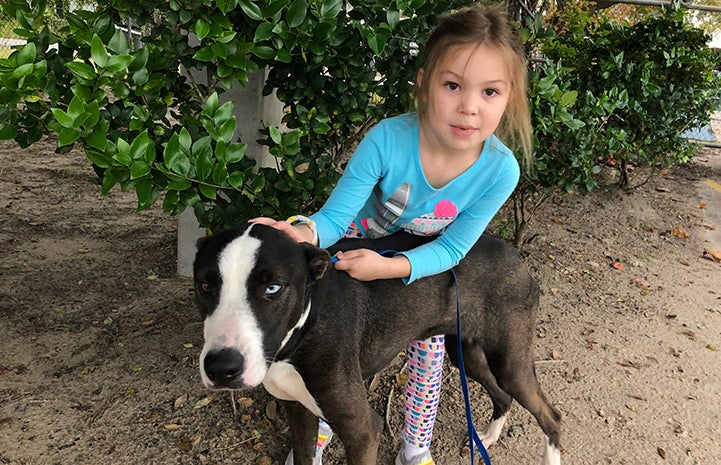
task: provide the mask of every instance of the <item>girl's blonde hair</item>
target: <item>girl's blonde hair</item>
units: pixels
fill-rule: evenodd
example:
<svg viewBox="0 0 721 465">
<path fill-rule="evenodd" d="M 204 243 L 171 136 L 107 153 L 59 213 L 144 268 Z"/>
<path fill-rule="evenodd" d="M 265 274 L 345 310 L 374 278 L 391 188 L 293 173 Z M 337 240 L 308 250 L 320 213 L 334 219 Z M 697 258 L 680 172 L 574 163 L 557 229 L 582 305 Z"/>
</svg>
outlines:
<svg viewBox="0 0 721 465">
<path fill-rule="evenodd" d="M 414 90 L 419 118 L 424 121 L 426 117 L 429 85 L 433 81 L 429 76 L 451 47 L 459 45 L 486 45 L 496 48 L 504 57 L 510 79 L 510 94 L 506 109 L 495 133 L 506 144 L 514 150 L 521 149 L 524 155 L 523 160 L 524 168 L 528 170 L 532 165 L 532 141 L 531 126 L 528 102 L 526 53 L 518 30 L 510 21 L 503 6 L 496 5 L 489 7 L 470 6 L 460 9 L 453 13 L 441 16 L 438 23 L 430 34 L 420 61 L 420 66 L 425 76 L 419 85 L 417 81 Z"/>
</svg>

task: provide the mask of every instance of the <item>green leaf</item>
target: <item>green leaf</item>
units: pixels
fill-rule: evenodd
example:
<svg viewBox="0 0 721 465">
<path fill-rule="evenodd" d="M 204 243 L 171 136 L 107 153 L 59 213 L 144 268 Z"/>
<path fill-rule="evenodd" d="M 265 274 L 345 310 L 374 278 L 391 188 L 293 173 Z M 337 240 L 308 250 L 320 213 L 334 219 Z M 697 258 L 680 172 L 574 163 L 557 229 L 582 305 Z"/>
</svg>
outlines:
<svg viewBox="0 0 721 465">
<path fill-rule="evenodd" d="M 245 14 L 251 19 L 256 21 L 260 21 L 264 19 L 262 12 L 259 6 L 254 2 L 247 0 L 238 0 L 238 3 Z"/>
<path fill-rule="evenodd" d="M 93 150 L 87 150 L 86 155 L 91 162 L 96 166 L 106 169 L 112 167 L 112 159 L 102 152 L 98 152 Z"/>
<path fill-rule="evenodd" d="M 130 51 L 128 41 L 126 36 L 124 32 L 117 28 L 107 47 L 109 49 L 117 54 L 128 54 Z"/>
<path fill-rule="evenodd" d="M 130 180 L 138 179 L 142 178 L 150 174 L 151 170 L 150 166 L 144 160 L 139 160 L 134 162 L 131 166 L 130 171 Z"/>
<path fill-rule="evenodd" d="M 85 104 L 81 99 L 74 95 L 68 106 L 68 110 L 67 114 L 73 121 L 73 125 L 79 125 L 78 121 L 81 117 L 85 115 Z"/>
<path fill-rule="evenodd" d="M 150 164 L 154 159 L 154 143 L 150 138 L 146 130 L 139 134 L 133 141 L 130 147 L 130 155 L 133 160 L 138 161 L 142 160 Z"/>
<path fill-rule="evenodd" d="M 73 118 L 69 116 L 66 112 L 61 109 L 57 108 L 51 108 L 51 111 L 57 122 L 64 128 L 73 128 L 74 124 L 73 122 Z"/>
<path fill-rule="evenodd" d="M 191 167 L 189 158 L 185 152 L 181 149 L 180 138 L 176 133 L 167 143 L 164 149 L 164 165 L 172 172 L 177 173 L 183 176 L 187 176 L 189 174 Z"/>
<path fill-rule="evenodd" d="M 149 180 L 145 179 L 141 179 L 135 186 L 136 193 L 138 201 L 138 210 L 144 210 L 150 207 L 154 203 L 158 196 L 158 192 L 153 188 L 152 184 Z"/>
<path fill-rule="evenodd" d="M 274 23 L 264 22 L 259 24 L 255 31 L 254 38 L 254 42 L 260 42 L 272 38 L 274 35 L 273 31 Z"/>
<path fill-rule="evenodd" d="M 220 139 L 226 143 L 230 143 L 233 138 L 235 134 L 236 126 L 236 121 L 234 116 L 225 121 L 219 129 L 219 135 Z"/>
<path fill-rule="evenodd" d="M 118 138 L 116 145 L 117 147 L 117 152 L 113 158 L 120 163 L 121 166 L 130 167 L 133 161 L 130 155 L 130 146 L 123 138 Z"/>
<path fill-rule="evenodd" d="M 290 5 L 287 11 L 286 16 L 286 22 L 290 28 L 296 28 L 302 24 L 305 19 L 308 10 L 308 6 L 305 0 L 294 0 Z"/>
<path fill-rule="evenodd" d="M 275 55 L 276 60 L 277 60 L 284 63 L 289 63 L 292 61 L 292 57 L 290 51 L 284 48 L 278 50 L 276 56 Z"/>
<path fill-rule="evenodd" d="M 386 30 L 377 30 L 376 33 L 368 37 L 368 43 L 370 47 L 376 55 L 381 55 L 386 45 L 388 37 Z"/>
<path fill-rule="evenodd" d="M 184 126 L 181 130 L 179 137 L 179 144 L 180 150 L 184 151 L 187 155 L 191 153 L 191 149 L 192 139 L 187 129 Z"/>
<path fill-rule="evenodd" d="M 213 61 L 216 57 L 213 51 L 210 46 L 204 46 L 193 55 L 193 58 L 200 61 Z"/>
<path fill-rule="evenodd" d="M 221 125 L 227 121 L 233 115 L 234 105 L 232 101 L 228 101 L 219 107 L 216 106 L 217 109 L 212 114 L 214 125 Z"/>
<path fill-rule="evenodd" d="M 96 129 L 85 139 L 85 143 L 90 146 L 101 151 L 105 151 L 107 144 L 107 131 L 100 129 Z M 106 167 L 98 164 L 98 166 L 102 167 Z"/>
<path fill-rule="evenodd" d="M 228 146 L 226 152 L 226 163 L 230 164 L 238 162 L 242 160 L 245 155 L 247 148 L 247 143 L 238 142 Z"/>
<path fill-rule="evenodd" d="M 267 46 L 255 46 L 251 52 L 256 56 L 262 59 L 267 60 L 273 59 L 276 55 L 276 51 L 274 48 Z"/>
<path fill-rule="evenodd" d="M 100 68 L 104 68 L 108 62 L 108 53 L 104 44 L 100 38 L 97 34 L 93 34 L 91 41 L 91 56 L 95 64 Z"/>
<path fill-rule="evenodd" d="M 29 42 L 21 48 L 17 53 L 16 61 L 17 65 L 22 65 L 34 63 L 36 56 L 36 46 L 34 42 Z"/>
<path fill-rule="evenodd" d="M 269 134 L 271 138 L 274 143 L 280 145 L 282 141 L 282 135 L 278 129 L 278 128 L 274 126 L 270 126 L 269 129 Z"/>
<path fill-rule="evenodd" d="M 204 184 L 200 184 L 198 185 L 199 189 L 203 195 L 212 200 L 216 199 L 217 197 L 217 192 L 215 187 Z"/>
<path fill-rule="evenodd" d="M 115 55 L 110 57 L 105 68 L 108 72 L 115 73 L 127 70 L 128 66 L 133 62 L 134 58 L 129 55 Z"/>
<path fill-rule="evenodd" d="M 213 167 L 211 139 L 208 135 L 199 139 L 193 144 L 192 153 L 196 160 L 195 165 L 196 177 L 201 180 L 207 180 L 211 173 Z"/>
<path fill-rule="evenodd" d="M 89 80 L 95 80 L 97 77 L 97 75 L 92 67 L 86 63 L 73 61 L 65 64 L 66 67 L 76 76 L 82 79 Z"/>
<path fill-rule="evenodd" d="M 197 20 L 194 26 L 194 31 L 196 35 L 201 41 L 206 37 L 207 37 L 210 31 L 210 26 L 207 21 L 201 18 Z"/>
<path fill-rule="evenodd" d="M 343 7 L 343 0 L 323 0 L 321 6 L 321 14 L 322 18 L 327 19 L 332 19 L 336 18 L 339 14 Z"/>
<path fill-rule="evenodd" d="M 8 124 L 0 123 L 0 140 L 10 140 L 14 139 L 17 134 L 17 129 L 13 126 Z"/>
<path fill-rule="evenodd" d="M 80 132 L 73 128 L 62 128 L 58 133 L 58 146 L 62 147 L 63 146 L 67 146 L 73 144 L 79 138 Z"/>
</svg>

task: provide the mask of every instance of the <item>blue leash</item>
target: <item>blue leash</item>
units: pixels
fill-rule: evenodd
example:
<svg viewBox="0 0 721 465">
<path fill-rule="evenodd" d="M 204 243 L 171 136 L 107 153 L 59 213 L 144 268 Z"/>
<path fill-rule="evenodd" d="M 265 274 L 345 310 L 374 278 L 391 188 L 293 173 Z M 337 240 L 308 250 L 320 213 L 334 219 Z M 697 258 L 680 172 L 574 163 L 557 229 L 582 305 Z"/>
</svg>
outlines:
<svg viewBox="0 0 721 465">
<path fill-rule="evenodd" d="M 475 463 L 474 443 L 483 459 L 485 465 L 491 465 L 490 457 L 477 432 L 473 419 L 470 403 L 468 384 L 462 353 L 460 292 L 457 278 L 453 269 L 449 269 L 453 277 L 456 293 L 457 321 L 457 341 L 458 363 L 461 385 L 464 397 L 465 411 L 468 431 L 471 465 Z M 392 250 L 383 250 L 378 252 L 381 256 L 389 253 L 397 253 Z M 338 262 L 338 257 L 331 257 L 333 263 Z"/>
<path fill-rule="evenodd" d="M 475 444 L 486 465 L 491 465 L 490 457 L 478 434 L 474 424 L 470 403 L 467 376 L 465 370 L 462 352 L 460 297 L 459 285 L 454 269 L 449 269 L 453 277 L 456 290 L 457 322 L 457 339 L 458 365 L 462 390 L 463 391 L 470 449 L 471 465 L 474 465 L 475 456 L 474 449 Z"/>
</svg>

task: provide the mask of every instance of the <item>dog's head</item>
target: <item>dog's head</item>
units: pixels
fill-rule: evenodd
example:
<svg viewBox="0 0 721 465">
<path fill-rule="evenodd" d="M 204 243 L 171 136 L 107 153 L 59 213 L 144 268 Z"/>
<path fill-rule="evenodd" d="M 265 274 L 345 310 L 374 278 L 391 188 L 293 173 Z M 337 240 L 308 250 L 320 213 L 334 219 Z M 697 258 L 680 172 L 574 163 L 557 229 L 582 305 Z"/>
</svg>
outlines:
<svg viewBox="0 0 721 465">
<path fill-rule="evenodd" d="M 310 302 L 307 290 L 311 284 L 322 277 L 330 265 L 330 256 L 326 251 L 305 243 L 297 243 L 283 232 L 261 224 L 252 224 L 225 231 L 199 241 L 194 264 L 194 284 L 196 301 L 204 321 L 204 346 L 199 360 L 203 385 L 215 389 L 239 389 L 257 386 L 263 381 L 269 365 L 294 333 L 299 330 L 308 316 Z"/>
</svg>

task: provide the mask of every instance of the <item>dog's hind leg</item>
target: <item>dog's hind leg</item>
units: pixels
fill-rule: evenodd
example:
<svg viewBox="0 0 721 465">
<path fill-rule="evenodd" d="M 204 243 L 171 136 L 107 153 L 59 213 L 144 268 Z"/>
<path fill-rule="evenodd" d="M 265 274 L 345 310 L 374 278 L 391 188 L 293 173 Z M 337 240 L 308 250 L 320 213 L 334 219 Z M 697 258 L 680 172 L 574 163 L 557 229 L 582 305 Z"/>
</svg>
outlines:
<svg viewBox="0 0 721 465">
<path fill-rule="evenodd" d="M 463 347 L 464 366 L 468 377 L 480 383 L 486 390 L 491 400 L 493 407 L 493 412 L 489 423 L 478 432 L 484 446 L 489 447 L 497 442 L 507 418 L 512 402 L 512 397 L 499 387 L 490 369 L 484 353 L 477 345 L 464 342 Z M 452 363 L 458 368 L 457 336 L 446 335 L 446 350 Z"/>
<path fill-rule="evenodd" d="M 545 395 L 537 379 L 531 354 L 521 355 L 511 350 L 498 355 L 497 359 L 490 361 L 489 365 L 496 378 L 499 387 L 508 393 L 522 406 L 534 416 L 546 436 L 546 444 L 543 465 L 560 465 L 560 450 L 561 416 L 560 412 L 554 408 Z"/>
<path fill-rule="evenodd" d="M 292 401 L 281 401 L 285 409 L 290 429 L 292 443 L 293 465 L 312 465 L 315 454 L 318 426 L 318 418 L 298 402 Z"/>
</svg>

